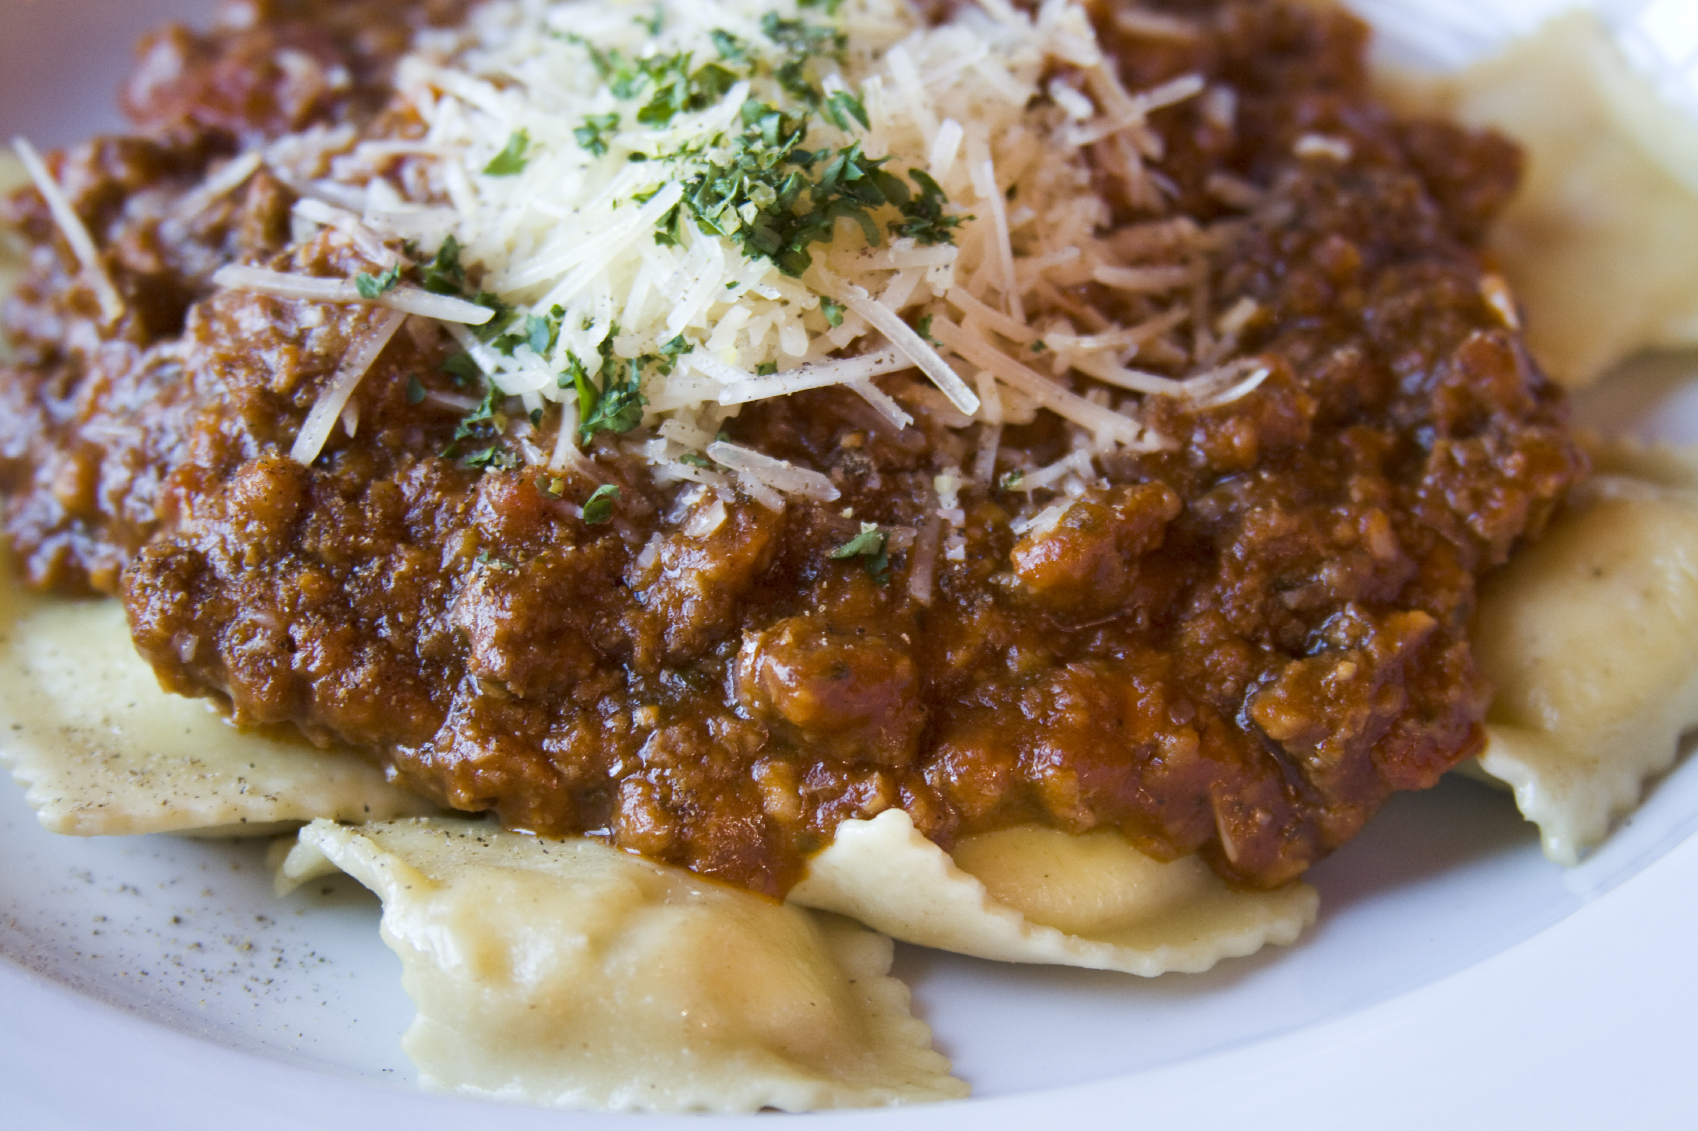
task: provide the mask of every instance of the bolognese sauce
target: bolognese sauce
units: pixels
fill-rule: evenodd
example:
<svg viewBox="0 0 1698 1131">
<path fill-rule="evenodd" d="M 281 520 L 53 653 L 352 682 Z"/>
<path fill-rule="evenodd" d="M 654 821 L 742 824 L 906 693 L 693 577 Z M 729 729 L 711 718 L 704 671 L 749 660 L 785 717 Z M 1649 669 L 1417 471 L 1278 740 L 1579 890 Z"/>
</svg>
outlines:
<svg viewBox="0 0 1698 1131">
<path fill-rule="evenodd" d="M 298 189 L 262 167 L 226 198 L 195 196 L 211 169 L 256 141 L 350 127 L 362 136 L 406 136 L 414 126 L 389 100 L 392 67 L 419 28 L 461 20 L 463 4 L 252 0 L 204 35 L 176 27 L 148 39 L 124 100 L 136 133 L 77 145 L 48 162 L 126 304 L 110 322 L 38 191 L 20 190 L 4 207 L 31 246 L 30 273 L 5 313 L 14 355 L 0 377 L 0 485 L 14 558 L 39 589 L 123 598 L 136 644 L 171 691 L 225 700 L 236 723 L 293 723 L 311 740 L 366 749 L 400 782 L 454 809 L 495 811 L 509 827 L 549 835 L 586 834 L 756 890 L 781 895 L 841 822 L 900 806 L 932 840 L 1033 821 L 1078 833 L 1111 826 L 1159 860 L 1197 852 L 1234 884 L 1277 887 L 1349 839 L 1394 791 L 1424 788 L 1479 747 L 1490 688 L 1474 666 L 1467 635 L 1478 580 L 1539 530 L 1587 465 L 1568 434 L 1563 396 L 1542 377 L 1477 246 L 1519 179 L 1519 152 L 1499 136 L 1392 116 L 1368 92 L 1365 27 L 1345 14 L 1281 0 L 1197 0 L 1150 5 L 1145 24 L 1096 7 L 1097 32 L 1130 89 L 1194 73 L 1236 96 L 1231 119 L 1195 99 L 1153 112 L 1166 212 L 1196 227 L 1241 215 L 1209 262 L 1208 289 L 1239 300 L 1235 345 L 1263 368 L 1252 389 L 1219 403 L 1148 397 L 1144 423 L 1171 445 L 1101 453 L 1089 485 L 1072 496 L 1021 481 L 1069 454 L 1068 425 L 1046 412 L 1006 424 L 987 480 L 950 478 L 968 455 L 959 425 L 911 374 L 877 379 L 914 419 L 899 428 L 850 390 L 827 387 L 757 402 L 725 423 L 721 439 L 827 477 L 838 498 L 766 503 L 657 482 L 621 434 L 602 430 L 584 445 L 595 474 L 466 455 L 467 390 L 443 365 L 459 347 L 433 322 L 409 320 L 362 378 L 356 409 L 309 467 L 289 457 L 309 410 L 380 310 L 213 288 L 212 273 L 233 261 L 340 280 L 372 269 L 356 246 L 291 234 Z M 1156 240 L 1147 203 L 1101 165 L 1107 240 Z M 1093 313 L 1135 322 L 1139 295 L 1093 280 L 1052 295 L 1088 332 Z M 560 415 L 488 397 L 479 436 L 548 438 Z M 941 480 L 959 513 L 952 553 L 922 552 Z"/>
</svg>

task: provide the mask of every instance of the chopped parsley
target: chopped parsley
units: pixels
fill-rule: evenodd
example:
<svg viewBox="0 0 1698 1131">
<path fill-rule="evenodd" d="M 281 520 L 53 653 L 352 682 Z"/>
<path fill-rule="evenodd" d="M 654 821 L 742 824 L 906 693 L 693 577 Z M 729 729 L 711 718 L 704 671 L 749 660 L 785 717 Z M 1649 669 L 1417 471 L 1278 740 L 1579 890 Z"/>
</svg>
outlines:
<svg viewBox="0 0 1698 1131">
<path fill-rule="evenodd" d="M 828 298 L 821 297 L 821 310 L 829 325 L 834 329 L 842 325 L 845 309 L 844 305 Z"/>
<path fill-rule="evenodd" d="M 586 524 L 597 525 L 607 522 L 611 518 L 614 504 L 621 496 L 620 487 L 610 484 L 604 484 L 596 489 L 583 505 L 583 518 Z"/>
<path fill-rule="evenodd" d="M 513 563 L 490 555 L 488 551 L 480 551 L 477 555 L 475 560 L 478 565 L 503 571 L 510 571 L 516 568 Z"/>
<path fill-rule="evenodd" d="M 500 446 L 491 446 L 467 455 L 461 461 L 465 467 L 482 470 L 508 470 L 518 467 L 521 461 L 518 455 Z"/>
<path fill-rule="evenodd" d="M 911 167 L 909 176 L 919 188 L 919 196 L 894 202 L 904 219 L 891 223 L 890 229 L 892 236 L 913 238 L 922 245 L 953 244 L 956 229 L 972 216 L 945 216 L 942 210 L 948 199 L 941 187 L 926 171 Z"/>
<path fill-rule="evenodd" d="M 679 462 L 692 466 L 705 469 L 710 469 L 715 466 L 715 462 L 696 452 L 686 452 L 678 457 Z"/>
<path fill-rule="evenodd" d="M 604 50 L 573 33 L 563 37 L 585 49 L 598 75 L 616 99 L 642 102 L 634 116 L 641 125 L 664 129 L 682 112 L 702 110 L 718 101 L 742 78 L 768 74 L 800 107 L 789 111 L 754 98 L 745 100 L 731 129 L 706 143 L 693 143 L 653 159 L 689 162 L 694 171 L 680 203 L 657 220 L 653 238 L 659 246 L 679 246 L 686 215 L 706 234 L 733 240 L 745 256 L 767 258 L 792 278 L 801 276 L 812 263 L 811 246 L 832 239 L 838 219 L 853 219 L 870 245 L 881 245 L 885 234 L 873 213 L 891 207 L 898 213 L 887 225 L 891 235 L 929 245 L 952 242 L 965 217 L 944 215 L 948 200 L 939 184 L 922 170 L 909 170 L 909 181 L 884 167 L 888 158 L 868 158 L 857 140 L 836 149 L 808 146 L 809 126 L 824 122 L 847 134 L 870 128 L 870 116 L 862 99 L 847 89 L 827 93 L 816 79 L 815 63 L 824 56 L 842 56 L 848 36 L 835 26 L 767 12 L 758 21 L 765 47 L 718 28 L 707 33 L 720 60 L 699 65 L 690 51 L 632 59 L 617 49 Z M 610 113 L 588 116 L 573 132 L 581 147 L 603 157 L 620 115 Z M 810 0 L 805 6 L 835 17 L 840 0 Z M 637 204 L 653 198 L 653 191 L 633 195 Z"/>
<path fill-rule="evenodd" d="M 460 261 L 462 247 L 453 235 L 449 235 L 442 244 L 431 263 L 425 265 L 420 269 L 422 286 L 431 293 L 458 296 L 462 294 L 466 280 L 465 270 Z"/>
<path fill-rule="evenodd" d="M 552 477 L 542 476 L 535 481 L 538 492 L 552 499 L 558 499 L 562 497 L 566 480 L 562 477 Z"/>
<path fill-rule="evenodd" d="M 427 389 L 417 375 L 409 375 L 406 393 L 407 402 L 411 405 L 417 405 L 423 402 L 427 395 Z"/>
<path fill-rule="evenodd" d="M 848 542 L 832 551 L 829 556 L 833 560 L 845 560 L 860 557 L 867 573 L 878 584 L 883 585 L 889 582 L 888 534 L 876 524 L 861 522 L 859 534 Z"/>
<path fill-rule="evenodd" d="M 1024 472 L 1017 469 L 1006 473 L 999 478 L 997 484 L 999 489 L 1003 491 L 1013 491 L 1019 489 L 1024 479 Z"/>
<path fill-rule="evenodd" d="M 934 346 L 941 345 L 930 333 L 934 315 L 926 314 L 919 319 L 915 328 L 918 334 L 926 341 Z"/>
<path fill-rule="evenodd" d="M 679 113 L 702 110 L 713 104 L 737 83 L 737 75 L 716 63 L 709 63 L 691 71 L 692 56 L 689 52 L 640 61 L 639 65 L 654 85 L 654 92 L 650 99 L 636 114 L 637 121 L 642 124 L 661 128 L 668 126 Z"/>
<path fill-rule="evenodd" d="M 610 112 L 604 114 L 590 115 L 585 118 L 583 124 L 573 130 L 574 138 L 583 149 L 597 157 L 605 156 L 609 149 L 607 137 L 619 129 L 620 114 Z"/>
<path fill-rule="evenodd" d="M 627 359 L 616 357 L 613 352 L 613 341 L 618 331 L 616 325 L 600 345 L 600 362 L 593 375 L 574 354 L 568 353 L 568 369 L 559 379 L 560 388 L 572 387 L 576 391 L 580 421 L 578 429 L 580 439 L 586 443 L 602 430 L 621 434 L 633 430 L 641 421 L 646 400 L 641 391 L 641 375 L 646 364 L 656 359 L 651 356 Z"/>
<path fill-rule="evenodd" d="M 864 130 L 870 128 L 870 120 L 862 100 L 846 91 L 838 91 L 826 98 L 821 105 L 821 112 L 838 128 L 847 132 L 852 129 L 851 120 L 858 122 Z"/>
<path fill-rule="evenodd" d="M 378 274 L 358 273 L 354 280 L 357 292 L 363 299 L 374 300 L 398 286 L 400 275 L 400 265 L 396 264 Z"/>
<path fill-rule="evenodd" d="M 521 129 L 511 135 L 502 151 L 495 156 L 484 169 L 484 173 L 489 176 L 500 177 L 514 176 L 522 173 L 528 164 L 528 153 L 531 143 L 528 131 Z"/>
<path fill-rule="evenodd" d="M 710 38 L 720 56 L 728 62 L 743 63 L 747 61 L 746 47 L 741 39 L 721 29 L 712 29 L 709 33 Z"/>
<path fill-rule="evenodd" d="M 464 416 L 457 425 L 453 437 L 440 454 L 445 459 L 459 459 L 463 467 L 481 470 L 509 470 L 520 466 L 521 460 L 517 454 L 500 445 L 498 440 L 507 427 L 507 418 L 500 410 L 507 396 L 492 383 L 487 383 L 481 402 Z M 468 441 L 483 443 L 482 447 L 461 456 L 460 449 Z"/>
<path fill-rule="evenodd" d="M 441 369 L 454 377 L 457 385 L 462 385 L 469 381 L 480 381 L 484 378 L 482 371 L 470 354 L 460 353 L 449 356 L 442 362 Z"/>
<path fill-rule="evenodd" d="M 502 331 L 511 324 L 515 316 L 514 308 L 500 299 L 498 295 L 490 292 L 479 292 L 470 301 L 490 309 L 493 313 L 488 321 L 478 326 L 469 326 L 468 330 L 480 341 L 491 344 L 502 336 Z M 510 348 L 504 352 L 511 352 Z"/>
</svg>

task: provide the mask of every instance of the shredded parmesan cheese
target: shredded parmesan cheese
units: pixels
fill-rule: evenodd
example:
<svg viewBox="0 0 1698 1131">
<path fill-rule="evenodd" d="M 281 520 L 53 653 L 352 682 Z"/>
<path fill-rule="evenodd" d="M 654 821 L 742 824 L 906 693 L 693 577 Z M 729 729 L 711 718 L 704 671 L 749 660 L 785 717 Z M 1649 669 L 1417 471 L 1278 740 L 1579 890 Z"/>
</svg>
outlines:
<svg viewBox="0 0 1698 1131">
<path fill-rule="evenodd" d="M 1247 297 L 1212 293 L 1223 229 L 1173 214 L 1152 113 L 1196 97 L 1209 120 L 1231 122 L 1235 98 L 1190 73 L 1142 91 L 1125 88 L 1076 0 L 1047 0 L 1033 12 L 986 0 L 929 26 L 903 0 L 846 0 L 830 7 L 787 0 L 662 0 L 641 14 L 596 0 L 490 0 L 457 32 L 430 32 L 397 67 L 397 86 L 423 137 L 359 139 L 351 130 L 313 128 L 227 162 L 181 207 L 202 210 L 264 166 L 302 195 L 293 212 L 297 233 L 333 229 L 380 270 L 427 271 L 428 289 L 388 278 L 326 279 L 237 265 L 217 272 L 215 283 L 284 299 L 384 307 L 312 410 L 294 453 L 310 463 L 337 419 L 358 426 L 354 387 L 406 315 L 441 322 L 493 389 L 549 415 L 517 418 L 503 438 L 528 462 L 599 482 L 593 392 L 571 374 L 631 373 L 620 431 L 641 429 L 618 447 L 693 500 L 676 514 L 696 538 L 718 529 L 733 488 L 777 511 L 790 499 L 835 501 L 839 489 L 820 473 L 714 437 L 743 404 L 824 388 L 854 393 L 899 432 L 915 425 L 964 433 L 955 449 L 970 471 L 939 477 L 939 507 L 917 528 L 908 584 L 916 600 L 929 600 L 936 561 L 962 561 L 960 486 L 993 481 L 1004 428 L 1052 411 L 1070 423 L 1075 449 L 1056 466 L 1026 470 L 1022 490 L 1082 491 L 1102 453 L 1171 448 L 1140 421 L 1139 397 L 1171 396 L 1200 411 L 1248 394 L 1269 376 L 1267 367 L 1236 353 L 1259 308 Z M 883 203 L 833 213 L 802 236 L 783 230 L 852 159 L 901 184 Z M 36 176 L 90 279 L 115 297 L 91 242 L 43 170 Z M 1113 16 L 1125 34 L 1182 43 L 1197 33 L 1187 21 L 1126 7 Z M 1104 236 L 1114 210 L 1096 188 L 1098 170 L 1114 175 L 1149 220 Z M 740 175 L 787 144 L 807 149 L 793 182 Z M 1260 187 L 1218 174 L 1207 189 L 1234 208 L 1255 208 Z M 1348 161 L 1335 139 L 1311 133 L 1296 144 L 1308 156 Z M 428 392 L 430 405 L 468 412 L 478 398 Z M 808 99 L 775 77 L 785 63 L 815 86 Z M 1093 283 L 1118 293 L 1102 310 L 1080 295 Z M 803 186 L 781 207 L 773 185 Z M 897 375 L 917 369 L 930 387 Z"/>
<path fill-rule="evenodd" d="M 408 316 L 400 311 L 385 311 L 372 317 L 367 330 L 352 347 L 323 393 L 310 411 L 291 449 L 291 458 L 301 464 L 310 466 L 317 458 L 358 385 Z M 356 409 L 347 428 L 351 436 L 357 423 L 358 414 Z"/>
<path fill-rule="evenodd" d="M 106 319 L 113 323 L 123 316 L 126 306 L 106 270 L 92 237 L 31 143 L 21 136 L 13 140 L 13 146 L 35 186 L 46 202 L 51 214 L 82 268 L 85 280 L 94 292 Z"/>
</svg>

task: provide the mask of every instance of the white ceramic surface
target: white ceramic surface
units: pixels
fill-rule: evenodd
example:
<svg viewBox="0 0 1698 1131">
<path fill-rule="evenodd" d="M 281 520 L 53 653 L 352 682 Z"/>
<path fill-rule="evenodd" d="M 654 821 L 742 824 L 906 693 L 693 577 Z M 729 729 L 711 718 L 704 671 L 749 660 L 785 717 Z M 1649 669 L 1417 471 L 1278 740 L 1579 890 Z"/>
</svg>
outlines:
<svg viewBox="0 0 1698 1131">
<path fill-rule="evenodd" d="M 1547 863 L 1506 797 L 1464 780 L 1396 800 L 1365 834 L 1311 874 L 1322 895 L 1322 921 L 1297 947 L 1226 964 L 1207 975 L 1146 981 L 1092 972 L 1008 967 L 903 948 L 896 968 L 979 1099 L 950 1107 L 813 1117 L 814 1124 L 851 1127 L 1218 1126 L 1253 1118 L 1260 1127 L 1691 1126 L 1698 1122 L 1698 1097 L 1681 1084 L 1698 1046 L 1698 980 L 1687 970 L 1698 877 L 1698 767 L 1683 763 L 1604 849 L 1570 872 Z M 497 1121 L 510 1128 L 631 1126 L 629 1118 L 505 1109 L 418 1094 L 396 1041 L 411 1017 L 394 958 L 376 937 L 377 903 L 347 880 L 317 884 L 283 902 L 271 899 L 258 845 L 148 838 L 73 841 L 43 833 L 12 788 L 0 788 L 0 1125 L 32 1128 L 271 1128 L 338 1122 L 425 1129 Z M 0 0 L 0 137 L 22 131 L 50 145 L 118 124 L 109 99 L 136 33 L 170 15 L 200 15 L 199 0 Z M 1663 361 L 1578 407 L 1582 421 L 1663 438 L 1698 440 L 1698 393 L 1685 379 L 1693 363 Z M 1362 0 L 1442 18 L 1452 0 Z M 701 1126 L 722 1121 L 646 1119 L 643 1126 Z M 1513 0 L 1522 18 L 1547 0 Z"/>
</svg>

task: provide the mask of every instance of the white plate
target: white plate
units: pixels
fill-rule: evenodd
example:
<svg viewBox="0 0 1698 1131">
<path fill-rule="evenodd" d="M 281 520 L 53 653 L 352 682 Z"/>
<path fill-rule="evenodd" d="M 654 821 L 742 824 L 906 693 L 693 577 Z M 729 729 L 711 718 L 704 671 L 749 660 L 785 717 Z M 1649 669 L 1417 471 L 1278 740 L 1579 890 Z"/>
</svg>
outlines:
<svg viewBox="0 0 1698 1131">
<path fill-rule="evenodd" d="M 1001 966 L 902 947 L 896 969 L 978 1099 L 947 1107 L 812 1117 L 829 1126 L 1215 1126 L 1248 1115 L 1263 1127 L 1570 1126 L 1673 1126 L 1698 1120 L 1698 1096 L 1681 1084 L 1698 1048 L 1698 980 L 1688 973 L 1688 940 L 1697 934 L 1698 768 L 1687 762 L 1659 786 L 1639 814 L 1578 870 L 1549 865 L 1506 797 L 1464 780 L 1396 799 L 1359 839 L 1310 874 L 1322 894 L 1322 921 L 1297 947 L 1226 964 L 1209 974 L 1147 981 L 1093 972 Z M 418 1094 L 397 1042 L 411 1015 L 395 959 L 376 936 L 377 903 L 349 881 L 325 882 L 282 902 L 271 899 L 258 845 L 145 838 L 76 841 L 43 833 L 12 788 L 0 794 L 0 1044 L 0 1122 L 19 1127 L 286 1127 L 360 1120 L 424 1129 L 497 1119 L 514 1128 L 625 1125 L 629 1118 L 505 1109 Z M 117 125 L 110 94 L 135 35 L 170 15 L 199 16 L 197 0 L 0 0 L 0 137 L 21 131 L 50 146 Z M 1624 430 L 1698 440 L 1698 407 L 1681 366 L 1664 365 L 1579 406 L 1582 418 Z M 721 1121 L 649 1119 L 643 1126 L 699 1127 Z"/>
</svg>

